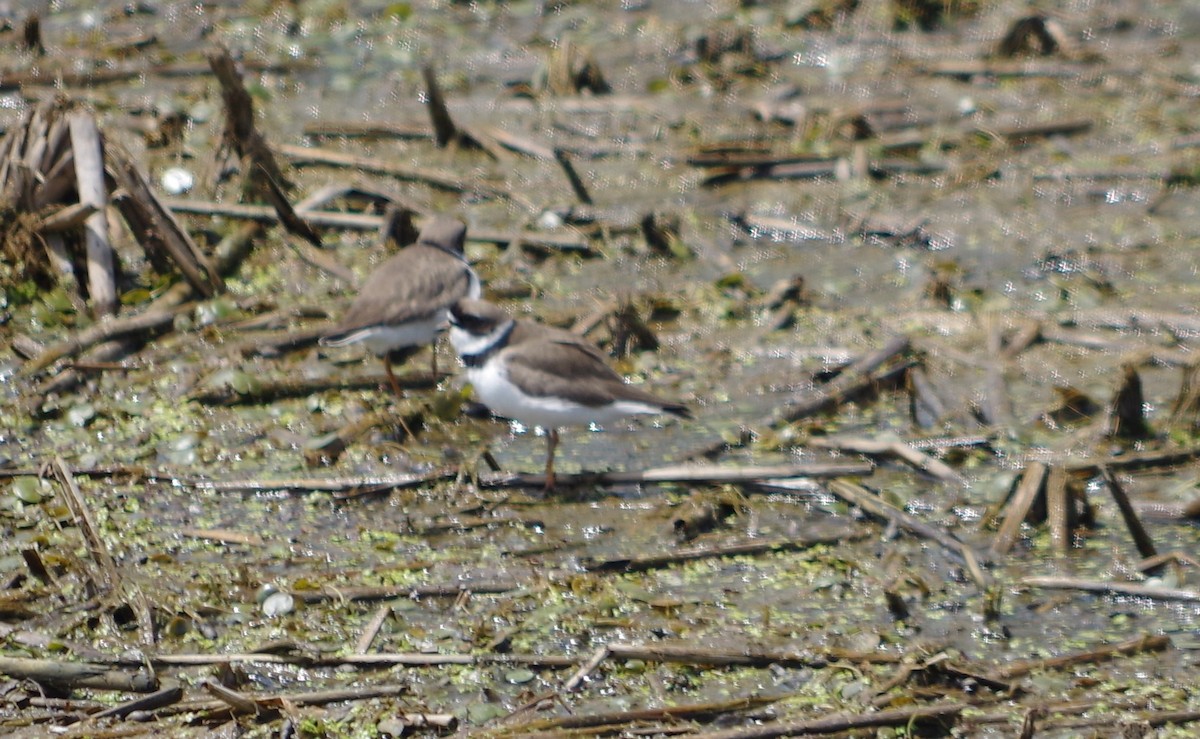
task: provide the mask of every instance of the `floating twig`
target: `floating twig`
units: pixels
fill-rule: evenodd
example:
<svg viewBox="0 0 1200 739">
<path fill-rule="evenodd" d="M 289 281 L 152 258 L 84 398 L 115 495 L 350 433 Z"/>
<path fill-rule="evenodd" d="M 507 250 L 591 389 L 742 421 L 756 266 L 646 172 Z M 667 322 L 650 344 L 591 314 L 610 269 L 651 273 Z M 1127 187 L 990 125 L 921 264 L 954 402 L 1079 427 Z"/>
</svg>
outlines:
<svg viewBox="0 0 1200 739">
<path fill-rule="evenodd" d="M 806 651 L 794 652 L 773 650 L 735 649 L 725 649 L 709 648 L 693 644 L 677 644 L 657 643 L 653 644 L 609 643 L 608 648 L 609 656 L 621 660 L 635 659 L 650 662 L 662 662 L 693 665 L 766 667 L 773 664 L 783 667 L 824 667 L 829 661 L 823 656 Z"/>
<path fill-rule="evenodd" d="M 260 536 L 226 529 L 202 529 L 186 527 L 178 530 L 179 536 L 191 537 L 226 544 L 260 547 L 266 544 Z"/>
<path fill-rule="evenodd" d="M 825 484 L 831 493 L 871 514 L 884 519 L 916 535 L 940 544 L 953 557 L 967 566 L 973 578 L 980 587 L 986 587 L 989 580 L 979 567 L 982 557 L 973 551 L 971 547 L 948 532 L 918 519 L 890 504 L 861 486 L 843 479 L 834 479 Z M 795 481 L 780 480 L 758 484 L 764 489 L 775 489 L 788 490 L 795 489 Z"/>
<path fill-rule="evenodd" d="M 834 378 L 788 403 L 775 415 L 772 425 L 780 425 L 793 422 L 836 406 L 880 381 L 886 370 L 880 369 L 909 350 L 911 344 L 906 336 L 899 336 L 890 340 L 882 347 L 863 356 L 840 371 Z"/>
<path fill-rule="evenodd" d="M 332 433 L 325 435 L 303 451 L 307 465 L 333 465 L 341 455 L 356 439 L 377 427 L 387 424 L 392 416 L 386 412 L 364 413 L 359 417 L 349 421 Z M 402 416 L 395 416 L 404 428 L 406 437 L 413 436 Z"/>
<path fill-rule="evenodd" d="M 599 667 L 602 662 L 609 657 L 611 653 L 607 645 L 600 645 L 593 653 L 563 685 L 562 691 L 567 693 L 572 692 L 579 688 L 587 678 L 589 674 Z"/>
<path fill-rule="evenodd" d="M 836 373 L 833 378 L 811 390 L 801 393 L 755 425 L 777 428 L 836 407 L 890 378 L 894 379 L 907 371 L 917 362 L 900 358 L 912 345 L 906 336 L 898 336 L 889 341 L 881 348 L 862 356 Z M 711 458 L 718 456 L 731 442 L 721 438 L 699 447 L 685 454 L 684 459 Z M 741 427 L 738 436 L 747 441 L 753 433 L 749 427 Z"/>
<path fill-rule="evenodd" d="M 205 690 L 230 708 L 235 714 L 250 715 L 256 715 L 262 712 L 259 701 L 222 685 L 211 677 L 201 681 L 201 685 Z"/>
<path fill-rule="evenodd" d="M 801 465 L 788 465 L 777 467 L 725 467 L 698 465 L 692 466 L 671 466 L 640 471 L 563 474 L 556 474 L 557 482 L 562 486 L 614 485 L 640 483 L 753 483 L 772 479 L 817 478 L 871 475 L 875 467 L 868 462 L 819 462 Z M 478 482 L 482 488 L 527 487 L 544 485 L 544 476 L 539 474 L 502 473 L 481 475 Z"/>
<path fill-rule="evenodd" d="M 535 736 L 537 731 L 585 729 L 592 727 L 635 725 L 643 726 L 650 721 L 675 722 L 686 719 L 701 720 L 767 705 L 779 700 L 781 696 L 755 696 L 727 701 L 679 705 L 611 712 L 583 714 L 537 719 L 526 723 L 509 725 L 498 728 L 496 733 L 501 736 Z"/>
<path fill-rule="evenodd" d="M 855 452 L 871 456 L 891 456 L 901 459 L 917 469 L 945 482 L 964 487 L 968 485 L 967 479 L 944 462 L 921 451 L 900 440 L 889 440 L 860 437 L 815 437 L 808 442 L 809 446 L 838 449 Z"/>
<path fill-rule="evenodd" d="M 1001 353 L 1002 357 L 1008 361 L 1014 360 L 1024 351 L 1042 338 L 1042 325 L 1040 321 L 1033 319 L 1028 319 L 1020 322 L 1015 334 L 1011 336 L 1005 345 Z"/>
<path fill-rule="evenodd" d="M 1189 554 L 1178 551 L 1172 551 L 1146 558 L 1136 564 L 1136 568 L 1142 572 L 1152 572 L 1160 569 L 1165 565 L 1171 563 L 1190 566 L 1196 568 L 1200 568 L 1200 560 Z"/>
<path fill-rule="evenodd" d="M 88 716 L 86 720 L 91 721 L 107 718 L 124 718 L 135 712 L 145 712 L 152 711 L 175 704 L 182 700 L 185 691 L 178 685 L 173 685 L 135 699 L 124 702 Z"/>
<path fill-rule="evenodd" d="M 1129 721 L 1143 720 L 1155 727 L 1168 723 L 1185 723 L 1200 719 L 1200 711 L 1145 711 L 1148 701 L 1113 701 L 1110 696 L 1102 700 L 1059 701 L 1035 704 L 1025 711 L 1026 716 L 1033 712 L 1041 716 L 1066 715 L 1077 715 L 1093 711 L 1102 703 L 1107 710 L 1104 718 L 1090 719 L 1086 725 L 1080 720 L 1073 720 L 1070 726 L 1065 726 L 1067 722 L 1051 720 L 1039 721 L 1037 728 L 1049 732 L 1062 729 L 1102 726 L 1112 727 L 1116 723 L 1112 711 L 1129 712 L 1119 721 L 1122 726 Z M 979 733 L 971 730 L 983 725 L 996 724 L 1009 724 L 1015 728 L 1020 725 L 1021 716 L 1010 710 L 983 714 L 973 713 L 962 718 L 961 726 L 967 734 Z"/>
<path fill-rule="evenodd" d="M 889 694 L 892 690 L 910 681 L 915 676 L 921 676 L 921 685 L 939 681 L 959 684 L 967 681 L 1011 697 L 1020 691 L 1010 682 L 994 678 L 977 671 L 960 667 L 950 662 L 948 655 L 943 651 L 917 664 L 906 662 L 901 663 L 895 675 L 868 695 L 867 705 L 884 706 L 890 704 L 897 696 Z"/>
<path fill-rule="evenodd" d="M 36 358 L 25 363 L 21 368 L 20 373 L 25 376 L 34 375 L 49 367 L 59 360 L 75 356 L 100 343 L 138 333 L 163 329 L 171 325 L 177 315 L 191 310 L 194 306 L 189 303 L 166 310 L 149 312 L 118 318 L 112 318 L 94 323 L 71 337 L 48 347 Z"/>
<path fill-rule="evenodd" d="M 1142 652 L 1166 650 L 1171 644 L 1169 637 L 1162 635 L 1144 635 L 1099 648 L 1041 659 L 1024 660 L 1010 663 L 991 672 L 989 677 L 1002 680 L 1009 680 L 1038 670 L 1063 668 L 1079 664 L 1090 664 L 1106 660 L 1116 656 L 1130 655 Z M 1058 578 L 1027 578 L 1024 583 L 1037 579 L 1050 580 Z"/>
<path fill-rule="evenodd" d="M 433 136 L 426 124 L 379 121 L 366 122 L 351 120 L 343 121 L 318 121 L 305 124 L 302 134 L 307 137 L 352 138 L 388 138 L 411 139 L 429 139 Z"/>
<path fill-rule="evenodd" d="M 153 666 L 199 666 L 240 663 L 249 664 L 293 664 L 317 667 L 337 667 L 347 665 L 366 667 L 393 667 L 397 666 L 424 667 L 483 664 L 536 666 L 559 669 L 578 666 L 579 659 L 565 656 L 528 654 L 472 654 L 388 653 L 348 654 L 324 657 L 310 655 L 305 653 L 283 654 L 264 652 L 242 653 L 203 653 L 150 655 L 146 657 Z"/>
<path fill-rule="evenodd" d="M 1151 335 L 1157 328 L 1175 334 L 1193 334 L 1200 330 L 1200 317 L 1194 314 L 1151 309 L 1130 306 L 1117 308 L 1096 308 L 1077 311 L 1064 317 L 1064 321 L 1074 325 L 1095 328 L 1105 328 L 1132 331 Z"/>
<path fill-rule="evenodd" d="M 392 604 L 384 603 L 378 607 L 372 618 L 366 625 L 356 644 L 355 649 L 355 654 L 365 654 L 370 651 L 371 646 L 388 617 L 392 615 Z"/>
<path fill-rule="evenodd" d="M 320 236 L 307 221 L 302 218 L 291 204 L 279 183 L 263 171 L 261 177 L 264 197 L 275 210 L 280 222 L 289 233 L 299 237 L 312 246 L 318 248 L 323 247 Z"/>
<path fill-rule="evenodd" d="M 689 739 L 772 739 L 779 737 L 819 734 L 832 734 L 860 729 L 892 726 L 905 727 L 910 731 L 921 725 L 934 724 L 942 731 L 955 722 L 962 713 L 972 707 L 967 703 L 950 703 L 931 706 L 870 712 L 854 715 L 839 713 L 821 718 L 763 724 L 746 728 L 691 734 Z"/>
<path fill-rule="evenodd" d="M 72 69 L 64 69 L 57 65 L 39 65 L 25 72 L 6 72 L 0 80 L 0 91 L 12 90 L 27 86 L 35 86 L 47 88 L 69 88 L 74 87 L 93 88 L 99 85 L 117 83 L 139 78 L 154 77 L 174 78 L 197 77 L 212 74 L 211 65 L 189 62 L 182 62 L 173 64 L 155 65 L 138 64 L 121 67 L 89 67 L 85 72 Z M 240 62 L 241 66 L 249 70 L 265 72 L 269 71 L 282 74 L 295 72 L 305 66 L 294 61 L 288 64 L 283 64 L 261 60 L 245 59 Z"/>
<path fill-rule="evenodd" d="M 236 693 L 241 697 L 271 711 L 290 704 L 297 707 L 402 696 L 413 693 L 411 683 L 398 684 L 388 684 L 327 690 L 265 694 Z M 184 714 L 210 714 L 230 710 L 229 704 L 222 700 L 190 700 L 179 702 L 156 712 L 156 718 Z M 453 730 L 455 723 L 454 716 L 443 714 L 404 713 L 400 716 L 412 726 L 426 725 Z"/>
<path fill-rule="evenodd" d="M 112 665 L 83 662 L 73 662 L 26 658 L 0 655 L 0 673 L 18 679 L 27 679 L 67 689 L 85 689 L 148 693 L 159 689 L 158 679 L 153 673 L 141 669 L 133 671 L 113 669 Z"/>
<path fill-rule="evenodd" d="M 510 150 L 540 160 L 547 161 L 555 159 L 555 149 L 501 128 L 489 126 L 480 129 L 500 145 Z"/>
<path fill-rule="evenodd" d="M 791 480 L 794 485 L 791 490 L 804 489 L 798 484 L 805 478 L 814 478 L 869 475 L 875 467 L 868 462 L 830 462 L 796 465 L 749 467 L 702 465 L 672 466 L 632 472 L 616 472 L 573 475 L 564 477 L 580 485 L 584 479 L 593 484 L 664 483 L 676 482 L 683 483 L 711 482 L 715 484 L 762 481 L 778 478 Z M 189 487 L 217 492 L 254 492 L 281 491 L 338 493 L 357 489 L 389 487 L 400 488 L 426 485 L 439 480 L 454 480 L 460 472 L 455 468 L 426 473 L 368 477 L 255 479 L 249 480 L 213 480 L 172 478 L 175 482 Z M 489 473 L 480 476 L 479 483 L 484 488 L 525 487 L 540 485 L 542 481 L 540 475 L 515 475 L 507 473 Z"/>
<path fill-rule="evenodd" d="M 1160 521 L 1181 521 L 1187 519 L 1200 519 L 1200 497 L 1188 504 L 1169 502 L 1135 500 L 1131 501 L 1137 514 L 1143 518 Z"/>
<path fill-rule="evenodd" d="M 1138 583 L 1097 581 L 1065 577 L 1028 577 L 1019 581 L 1022 586 L 1038 588 L 1076 590 L 1115 595 L 1124 595 L 1159 600 L 1172 600 L 1194 602 L 1200 602 L 1200 591 L 1158 587 Z"/>
<path fill-rule="evenodd" d="M 491 582 L 479 581 L 450 585 L 396 586 L 374 586 L 331 588 L 315 591 L 306 590 L 291 593 L 296 599 L 306 603 L 314 603 L 331 600 L 362 601 L 383 600 L 407 597 L 411 598 L 430 597 L 458 597 L 465 591 L 487 594 L 506 593 L 515 589 L 519 586 L 517 582 L 505 581 Z"/>
<path fill-rule="evenodd" d="M 436 471 L 428 473 L 391 475 L 367 477 L 317 478 L 312 477 L 298 478 L 238 480 L 178 480 L 180 484 L 195 489 L 209 490 L 215 492 L 258 492 L 279 491 L 333 493 L 346 492 L 364 488 L 405 488 L 421 486 L 445 479 L 453 479 L 458 471 Z"/>
<path fill-rule="evenodd" d="M 532 213 L 538 209 L 525 198 L 495 186 L 476 181 L 468 181 L 447 172 L 413 167 L 375 157 L 355 155 L 310 147 L 282 144 L 274 149 L 290 160 L 294 166 L 318 165 L 344 167 L 393 177 L 397 179 L 421 183 L 444 190 L 459 193 L 476 193 L 486 196 L 510 200 Z"/>
<path fill-rule="evenodd" d="M 1139 452 L 1135 451 L 1111 457 L 1064 461 L 1063 466 L 1073 473 L 1097 474 L 1102 466 L 1115 470 L 1150 469 L 1171 467 L 1190 462 L 1200 456 L 1200 446 Z"/>
<path fill-rule="evenodd" d="M 491 528 L 507 526 L 534 529 L 544 529 L 546 523 L 539 519 L 524 518 L 517 516 L 460 516 L 450 515 L 444 520 L 440 520 L 420 527 L 418 531 L 422 536 L 431 536 L 451 531 L 466 531 L 483 528 Z"/>
</svg>

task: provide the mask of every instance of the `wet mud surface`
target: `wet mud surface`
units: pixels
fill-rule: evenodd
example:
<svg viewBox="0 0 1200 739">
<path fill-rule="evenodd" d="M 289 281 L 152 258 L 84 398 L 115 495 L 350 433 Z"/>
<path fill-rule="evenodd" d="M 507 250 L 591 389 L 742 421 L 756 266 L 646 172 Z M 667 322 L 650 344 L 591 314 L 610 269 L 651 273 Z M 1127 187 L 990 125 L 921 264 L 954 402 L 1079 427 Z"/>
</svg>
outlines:
<svg viewBox="0 0 1200 739">
<path fill-rule="evenodd" d="M 1028 724 L 1041 736 L 1188 736 L 1200 706 L 1193 679 L 1198 657 L 1197 409 L 1187 393 L 1197 332 L 1196 121 L 1200 16 L 1186 4 L 1069 3 L 1037 16 L 1021 3 L 965 4 L 923 27 L 904 3 L 663 3 L 236 3 L 52 4 L 39 15 L 45 56 L 20 46 L 28 12 L 0 5 L 0 127 L 11 137 L 39 103 L 58 95 L 93 113 L 106 143 L 122 145 L 207 254 L 246 225 L 235 204 L 267 205 L 247 187 L 248 164 L 221 147 L 226 108 L 206 57 L 219 43 L 232 52 L 255 109 L 254 123 L 281 163 L 292 204 L 331 184 L 380 191 L 419 214 L 451 213 L 469 225 L 467 252 L 491 298 L 516 314 L 588 332 L 630 381 L 691 406 L 696 420 L 660 419 L 565 431 L 557 460 L 568 483 L 547 495 L 537 485 L 545 444 L 536 431 L 462 413 L 468 394 L 455 371 L 432 383 L 425 351 L 399 370 L 409 389 L 397 399 L 374 356 L 316 346 L 313 332 L 339 317 L 370 270 L 389 253 L 376 232 L 379 210 L 360 198 L 337 198 L 321 212 L 372 216 L 366 227 L 319 226 L 319 249 L 267 219 L 219 296 L 197 299 L 115 359 L 90 359 L 90 347 L 33 370 L 40 358 L 96 324 L 70 286 L 21 280 L 6 250 L 0 352 L 2 654 L 144 672 L 183 692 L 136 723 L 85 717 L 135 695 L 69 683 L 47 695 L 6 667 L 0 726 L 28 737 L 61 725 L 70 737 L 116 726 L 173 733 L 326 736 L 461 732 L 797 734 L 796 722 L 884 716 L 880 735 L 1016 736 Z M 113 215 L 121 318 L 144 312 L 181 276 L 156 267 Z M 430 65 L 456 125 L 481 144 L 436 145 L 423 66 Z M 1162 565 L 1136 539 L 1112 488 L 1124 490 Z M 874 468 L 832 477 L 800 470 L 870 461 Z M 1006 528 L 1023 485 L 1042 497 Z M 168 192 L 173 168 L 195 179 L 188 192 Z M 364 429 L 337 448 L 330 436 L 361 420 Z M 211 684 L 257 699 L 254 713 Z M 573 165 L 590 203 L 570 184 L 562 159 Z M 79 503 L 93 518 L 96 539 L 83 531 Z M 854 364 L 890 346 L 877 367 Z M 631 473 L 616 482 L 580 473 Z"/>
</svg>

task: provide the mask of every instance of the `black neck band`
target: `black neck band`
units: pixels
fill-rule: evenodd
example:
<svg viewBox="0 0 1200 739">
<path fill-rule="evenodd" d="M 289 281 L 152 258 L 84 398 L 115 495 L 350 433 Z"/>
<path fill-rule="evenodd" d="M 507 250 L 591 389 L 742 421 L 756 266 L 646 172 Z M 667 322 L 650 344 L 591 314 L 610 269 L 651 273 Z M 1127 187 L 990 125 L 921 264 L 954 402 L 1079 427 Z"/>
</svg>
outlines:
<svg viewBox="0 0 1200 739">
<path fill-rule="evenodd" d="M 515 327 L 516 323 L 514 320 L 510 320 L 507 326 L 486 349 L 479 353 L 460 356 L 461 360 L 466 367 L 471 368 L 478 368 L 483 366 L 487 360 L 505 346 Z"/>
</svg>

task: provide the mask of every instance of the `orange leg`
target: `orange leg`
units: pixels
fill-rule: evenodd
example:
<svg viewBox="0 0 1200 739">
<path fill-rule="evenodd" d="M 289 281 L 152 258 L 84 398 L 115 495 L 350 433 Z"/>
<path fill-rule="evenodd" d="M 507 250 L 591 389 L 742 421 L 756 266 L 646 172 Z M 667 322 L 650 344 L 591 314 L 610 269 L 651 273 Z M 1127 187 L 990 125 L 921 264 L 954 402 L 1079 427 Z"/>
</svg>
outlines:
<svg viewBox="0 0 1200 739">
<path fill-rule="evenodd" d="M 383 354 L 383 360 L 387 377 L 391 387 L 397 397 L 403 397 L 403 393 L 394 374 L 389 354 Z"/>
<path fill-rule="evenodd" d="M 554 456 L 559 440 L 559 434 L 557 429 L 552 429 L 547 432 L 547 459 L 545 471 L 545 484 L 544 489 L 548 492 L 553 490 L 555 486 Z"/>
<path fill-rule="evenodd" d="M 391 365 L 390 356 L 384 353 L 383 358 L 386 374 L 392 389 L 398 398 L 403 398 L 403 393 L 395 376 Z M 414 435 L 401 414 L 399 418 L 400 425 L 406 435 L 406 438 L 414 438 Z"/>
</svg>

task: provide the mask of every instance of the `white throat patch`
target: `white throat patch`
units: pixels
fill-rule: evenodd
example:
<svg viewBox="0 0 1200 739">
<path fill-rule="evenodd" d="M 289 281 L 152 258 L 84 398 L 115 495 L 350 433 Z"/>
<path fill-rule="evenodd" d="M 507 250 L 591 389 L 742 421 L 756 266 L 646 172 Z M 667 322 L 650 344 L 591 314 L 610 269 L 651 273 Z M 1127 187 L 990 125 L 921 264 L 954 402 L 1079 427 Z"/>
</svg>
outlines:
<svg viewBox="0 0 1200 739">
<path fill-rule="evenodd" d="M 456 326 L 451 326 L 450 335 L 450 341 L 460 357 L 476 356 L 484 354 L 494 349 L 498 342 L 502 341 L 512 326 L 512 319 L 502 323 L 486 334 L 476 335 Z"/>
</svg>

